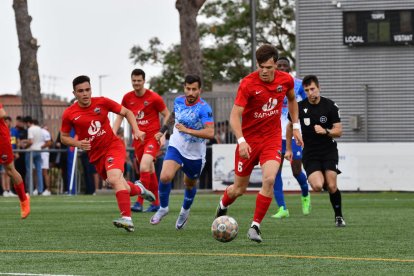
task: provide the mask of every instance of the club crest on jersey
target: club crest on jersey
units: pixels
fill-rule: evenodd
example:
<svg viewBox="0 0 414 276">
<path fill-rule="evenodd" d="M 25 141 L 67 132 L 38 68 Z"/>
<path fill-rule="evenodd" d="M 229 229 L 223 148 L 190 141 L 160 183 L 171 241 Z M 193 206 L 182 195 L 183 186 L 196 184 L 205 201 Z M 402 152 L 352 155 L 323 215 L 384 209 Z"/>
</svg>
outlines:
<svg viewBox="0 0 414 276">
<path fill-rule="evenodd" d="M 306 108 L 303 109 L 305 114 L 306 112 L 307 114 L 308 109 Z"/>
<path fill-rule="evenodd" d="M 149 104 L 149 102 L 148 101 L 144 101 L 144 106 L 148 106 Z"/>
<path fill-rule="evenodd" d="M 281 92 L 283 91 L 283 86 L 282 85 L 278 85 L 276 91 L 280 93 Z"/>
<path fill-rule="evenodd" d="M 100 114 L 101 110 L 99 107 L 96 107 L 94 110 L 95 113 Z"/>
<path fill-rule="evenodd" d="M 325 116 L 321 116 L 320 119 L 321 124 L 322 123 L 326 123 L 327 121 L 327 117 Z"/>
<path fill-rule="evenodd" d="M 307 126 L 311 125 L 310 124 L 310 118 L 304 118 L 304 124 Z"/>
<path fill-rule="evenodd" d="M 107 160 L 108 163 L 112 163 L 114 160 L 114 158 L 113 157 L 109 157 Z"/>
<path fill-rule="evenodd" d="M 7 154 L 3 154 L 1 157 L 2 160 L 5 161 L 7 160 L 8 156 Z"/>
<path fill-rule="evenodd" d="M 154 146 L 153 145 L 149 145 L 148 148 L 149 150 L 153 150 L 154 148 Z"/>
</svg>

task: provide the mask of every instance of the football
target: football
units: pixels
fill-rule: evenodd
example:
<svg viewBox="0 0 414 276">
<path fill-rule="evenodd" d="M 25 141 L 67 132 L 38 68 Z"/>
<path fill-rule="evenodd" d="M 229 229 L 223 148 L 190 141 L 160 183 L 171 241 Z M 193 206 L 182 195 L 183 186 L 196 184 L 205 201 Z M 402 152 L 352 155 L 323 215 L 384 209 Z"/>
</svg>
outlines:
<svg viewBox="0 0 414 276">
<path fill-rule="evenodd" d="M 238 233 L 238 224 L 234 218 L 227 216 L 222 216 L 215 219 L 212 224 L 211 229 L 213 237 L 218 241 L 223 242 L 229 242 L 236 238 L 236 237 Z"/>
</svg>

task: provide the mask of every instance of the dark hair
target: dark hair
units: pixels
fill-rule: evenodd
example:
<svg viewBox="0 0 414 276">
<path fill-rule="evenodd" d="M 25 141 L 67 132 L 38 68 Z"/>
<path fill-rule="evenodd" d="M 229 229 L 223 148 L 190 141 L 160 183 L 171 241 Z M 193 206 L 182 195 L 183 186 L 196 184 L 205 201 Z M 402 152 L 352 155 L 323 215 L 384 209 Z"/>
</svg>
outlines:
<svg viewBox="0 0 414 276">
<path fill-rule="evenodd" d="M 5 118 L 4 116 L 4 120 L 7 120 L 12 121 L 12 118 L 10 116 L 6 116 Z"/>
<path fill-rule="evenodd" d="M 144 81 L 145 79 L 145 72 L 141 69 L 134 69 L 131 73 L 131 77 L 134 76 L 140 76 L 140 74 L 143 78 Z"/>
<path fill-rule="evenodd" d="M 90 85 L 90 78 L 88 76 L 84 75 L 81 75 L 73 79 L 72 86 L 73 84 L 73 90 L 75 90 L 75 87 L 79 84 L 86 82 L 88 82 Z"/>
<path fill-rule="evenodd" d="M 278 58 L 278 53 L 276 47 L 273 46 L 269 44 L 265 44 L 261 46 L 256 50 L 256 59 L 259 65 L 267 61 L 271 58 L 276 62 Z"/>
<path fill-rule="evenodd" d="M 35 125 L 39 125 L 39 121 L 37 119 L 33 119 L 33 124 Z"/>
<path fill-rule="evenodd" d="M 33 120 L 31 116 L 26 116 L 23 118 L 23 122 L 26 123 L 33 123 Z"/>
<path fill-rule="evenodd" d="M 304 77 L 302 81 L 302 85 L 303 87 L 311 85 L 312 82 L 314 82 L 317 87 L 319 87 L 319 83 L 318 78 L 314 75 L 308 75 Z"/>
<path fill-rule="evenodd" d="M 290 62 L 288 58 L 284 56 L 280 56 L 277 60 L 278 61 L 283 61 L 281 60 L 286 61 L 290 66 Z"/>
<path fill-rule="evenodd" d="M 198 82 L 198 85 L 200 89 L 201 87 L 201 78 L 197 75 L 189 75 L 185 76 L 185 79 L 184 84 L 191 84 L 197 82 Z"/>
</svg>

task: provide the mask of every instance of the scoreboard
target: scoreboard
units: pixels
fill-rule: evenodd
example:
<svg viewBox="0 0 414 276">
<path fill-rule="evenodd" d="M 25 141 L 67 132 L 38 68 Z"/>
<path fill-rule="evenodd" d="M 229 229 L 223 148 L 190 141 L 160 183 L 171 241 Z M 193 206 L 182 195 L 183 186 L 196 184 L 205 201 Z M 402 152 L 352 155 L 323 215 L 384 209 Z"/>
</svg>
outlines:
<svg viewBox="0 0 414 276">
<path fill-rule="evenodd" d="M 377 10 L 373 11 L 347 11 L 343 12 L 343 41 L 345 45 L 354 46 L 370 46 L 410 45 L 414 45 L 414 10 Z"/>
</svg>

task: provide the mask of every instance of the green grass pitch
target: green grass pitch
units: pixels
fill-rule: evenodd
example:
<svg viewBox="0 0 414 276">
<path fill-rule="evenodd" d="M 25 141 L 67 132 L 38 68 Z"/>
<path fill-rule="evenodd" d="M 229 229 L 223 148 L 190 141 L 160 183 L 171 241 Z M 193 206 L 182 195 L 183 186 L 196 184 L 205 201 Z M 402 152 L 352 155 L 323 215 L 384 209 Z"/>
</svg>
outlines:
<svg viewBox="0 0 414 276">
<path fill-rule="evenodd" d="M 255 195 L 251 194 L 239 198 L 230 208 L 228 214 L 236 219 L 239 225 L 239 236 L 231 243 L 220 243 L 212 238 L 210 229 L 220 194 L 199 194 L 195 199 L 187 226 L 184 230 L 177 231 L 174 226 L 184 195 L 175 193 L 170 200 L 170 213 L 158 226 L 149 225 L 150 214 L 145 213 L 133 214 L 135 233 L 129 233 L 112 225 L 112 219 L 119 217 L 114 195 L 32 197 L 32 214 L 25 220 L 20 220 L 17 198 L 0 198 L 0 274 L 15 273 L 82 275 L 148 275 L 350 275 L 411 275 L 414 271 L 414 193 L 342 193 L 343 210 L 347 228 L 334 227 L 334 217 L 327 193 L 312 194 L 312 213 L 306 217 L 301 214 L 300 194 L 290 194 L 285 197 L 290 213 L 290 219 L 276 220 L 269 217 L 277 211 L 274 201 L 261 226 L 264 243 L 257 244 L 248 240 L 246 234 L 252 218 L 255 204 Z"/>
</svg>

